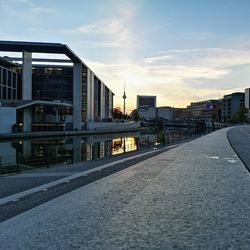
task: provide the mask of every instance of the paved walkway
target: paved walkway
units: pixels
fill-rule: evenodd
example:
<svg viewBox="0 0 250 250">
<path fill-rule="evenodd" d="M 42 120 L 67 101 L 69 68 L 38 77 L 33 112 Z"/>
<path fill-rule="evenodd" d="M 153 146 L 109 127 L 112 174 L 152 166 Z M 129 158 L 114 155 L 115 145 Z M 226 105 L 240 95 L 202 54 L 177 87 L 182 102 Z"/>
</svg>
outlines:
<svg viewBox="0 0 250 250">
<path fill-rule="evenodd" d="M 162 152 L 166 151 L 185 142 L 193 139 L 193 138 L 169 144 L 162 147 L 158 147 L 146 149 L 138 151 L 134 151 L 124 154 L 114 155 L 110 157 L 89 161 L 85 161 L 73 164 L 58 166 L 53 166 L 50 168 L 43 168 L 22 172 L 18 174 L 6 175 L 0 175 L 0 206 L 2 203 L 2 199 L 11 195 L 43 185 L 59 180 L 68 176 L 71 176 L 84 171 L 94 170 L 96 168 L 103 165 L 109 164 L 113 165 L 121 162 L 125 162 L 129 159 L 134 159 L 134 161 L 131 161 L 129 165 L 132 165 L 140 161 L 144 160 Z"/>
<path fill-rule="evenodd" d="M 249 173 L 230 146 L 226 136 L 228 129 L 223 129 L 141 162 L 121 171 L 59 197 L 4 222 L 0 224 L 0 249 L 174 249 L 250 249 L 250 243 L 250 177 Z"/>
</svg>

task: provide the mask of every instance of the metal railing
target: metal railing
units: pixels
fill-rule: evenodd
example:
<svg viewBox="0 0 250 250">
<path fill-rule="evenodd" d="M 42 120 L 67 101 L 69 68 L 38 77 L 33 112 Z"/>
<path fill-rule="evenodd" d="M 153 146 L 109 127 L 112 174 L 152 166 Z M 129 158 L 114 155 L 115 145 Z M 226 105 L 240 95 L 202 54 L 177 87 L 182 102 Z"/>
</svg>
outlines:
<svg viewBox="0 0 250 250">
<path fill-rule="evenodd" d="M 45 154 L 41 155 L 33 155 L 26 157 L 19 153 L 15 155 L 0 156 L 0 174 L 4 174 L 14 172 L 18 172 L 31 169 L 46 167 L 48 168 L 52 166 L 70 164 L 83 161 L 88 161 L 103 158 L 109 157 L 116 154 L 122 154 L 133 151 L 146 149 L 157 146 L 161 146 L 172 143 L 196 137 L 204 134 L 204 132 L 202 133 L 183 131 L 175 131 L 171 132 L 162 132 L 154 135 L 150 134 L 144 134 L 133 143 L 123 145 L 123 141 L 119 147 L 113 145 L 111 141 L 104 146 L 106 147 L 98 148 L 92 147 L 91 152 L 81 151 L 80 154 L 75 154 L 79 157 L 74 159 L 74 150 L 72 147 L 72 152 L 67 152 L 67 154 L 60 153 L 56 153 L 52 150 L 46 149 Z"/>
</svg>

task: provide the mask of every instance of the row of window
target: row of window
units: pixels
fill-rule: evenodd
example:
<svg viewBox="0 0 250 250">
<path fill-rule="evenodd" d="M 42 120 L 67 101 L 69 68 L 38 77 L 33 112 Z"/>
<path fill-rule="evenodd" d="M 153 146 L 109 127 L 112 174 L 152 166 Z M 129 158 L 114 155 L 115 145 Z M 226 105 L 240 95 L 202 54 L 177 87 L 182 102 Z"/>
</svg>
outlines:
<svg viewBox="0 0 250 250">
<path fill-rule="evenodd" d="M 17 86 L 17 74 L 14 72 L 6 68 L 2 67 L 0 67 L 0 84 L 2 85 L 11 87 L 16 88 Z"/>
<path fill-rule="evenodd" d="M 13 100 L 17 99 L 17 93 L 16 89 L 5 86 L 1 86 L 0 84 L 0 99 L 7 100 Z"/>
</svg>

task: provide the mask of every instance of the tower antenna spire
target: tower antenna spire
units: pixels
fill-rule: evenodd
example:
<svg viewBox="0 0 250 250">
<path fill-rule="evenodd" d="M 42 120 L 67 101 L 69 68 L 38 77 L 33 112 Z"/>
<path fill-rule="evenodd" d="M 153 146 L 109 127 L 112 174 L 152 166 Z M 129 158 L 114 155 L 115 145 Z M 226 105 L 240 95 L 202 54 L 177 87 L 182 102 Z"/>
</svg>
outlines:
<svg viewBox="0 0 250 250">
<path fill-rule="evenodd" d="M 124 80 L 124 87 L 123 100 L 124 101 L 123 104 L 123 113 L 125 116 L 126 108 L 126 98 L 127 98 L 125 90 L 125 86 L 126 82 Z"/>
</svg>

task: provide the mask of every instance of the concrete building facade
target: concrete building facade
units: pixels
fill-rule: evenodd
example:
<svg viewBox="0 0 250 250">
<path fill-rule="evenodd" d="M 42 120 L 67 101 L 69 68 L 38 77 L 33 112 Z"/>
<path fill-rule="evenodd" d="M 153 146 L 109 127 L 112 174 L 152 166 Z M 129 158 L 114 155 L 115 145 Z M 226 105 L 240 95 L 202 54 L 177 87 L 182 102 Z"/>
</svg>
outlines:
<svg viewBox="0 0 250 250">
<path fill-rule="evenodd" d="M 16 111 L 16 120 L 15 124 L 9 123 L 12 127 L 20 125 L 22 131 L 29 131 L 40 130 L 47 130 L 50 125 L 52 130 L 70 129 L 77 130 L 86 129 L 91 122 L 101 122 L 111 119 L 111 114 L 113 107 L 113 93 L 74 52 L 71 51 L 66 45 L 58 43 L 41 43 L 0 41 L 0 52 L 15 52 L 22 56 L 17 57 L 3 56 L 0 61 L 0 114 L 6 112 L 7 108 L 11 108 Z M 63 55 L 65 59 L 61 59 L 56 56 L 52 58 L 38 57 L 33 57 L 34 53 Z M 1 130 L 1 121 L 0 124 L 0 132 L 4 131 L 9 132 L 10 128 Z"/>
<path fill-rule="evenodd" d="M 221 121 L 222 106 L 222 102 L 219 100 L 207 100 L 203 101 L 197 102 L 192 102 L 188 107 L 187 105 L 187 110 L 188 118 L 191 119 L 197 119 L 205 121 Z"/>
</svg>

